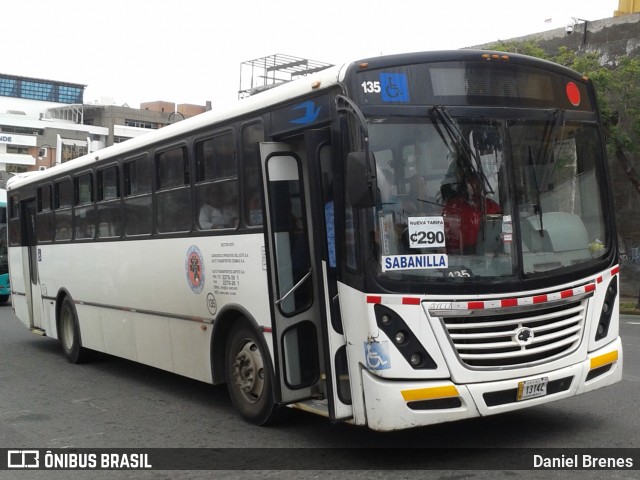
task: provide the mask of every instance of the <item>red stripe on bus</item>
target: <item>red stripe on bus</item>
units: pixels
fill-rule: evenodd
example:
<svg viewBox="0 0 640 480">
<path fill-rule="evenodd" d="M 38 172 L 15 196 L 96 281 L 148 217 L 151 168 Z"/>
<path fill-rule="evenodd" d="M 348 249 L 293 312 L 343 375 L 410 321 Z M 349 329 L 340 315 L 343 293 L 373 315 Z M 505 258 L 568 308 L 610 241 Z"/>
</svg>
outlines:
<svg viewBox="0 0 640 480">
<path fill-rule="evenodd" d="M 382 297 L 380 296 L 367 296 L 367 303 L 372 304 L 378 304 L 382 303 Z"/>
<path fill-rule="evenodd" d="M 568 298 L 574 296 L 574 291 L 572 290 L 567 290 L 560 292 L 560 297 L 563 298 Z"/>
<path fill-rule="evenodd" d="M 402 304 L 405 305 L 419 305 L 420 303 L 420 298 L 410 297 L 403 297 L 402 300 Z"/>
<path fill-rule="evenodd" d="M 585 286 L 585 292 L 590 292 L 595 291 L 596 287 L 595 284 L 588 284 L 586 285 Z"/>
<path fill-rule="evenodd" d="M 511 299 L 505 299 L 501 300 L 501 307 L 510 307 L 517 306 L 518 304 L 518 299 L 514 298 L 509 298 Z"/>
<path fill-rule="evenodd" d="M 620 270 L 620 266 L 619 265 L 615 267 L 611 270 L 611 274 L 614 275 L 618 274 Z"/>
<path fill-rule="evenodd" d="M 467 307 L 468 305 L 468 309 L 484 309 L 485 307 L 485 303 L 483 302 L 468 302 Z"/>
<path fill-rule="evenodd" d="M 535 304 L 540 303 L 544 303 L 548 301 L 548 297 L 545 293 L 545 295 L 541 295 L 535 296 L 532 297 L 532 302 Z"/>
</svg>

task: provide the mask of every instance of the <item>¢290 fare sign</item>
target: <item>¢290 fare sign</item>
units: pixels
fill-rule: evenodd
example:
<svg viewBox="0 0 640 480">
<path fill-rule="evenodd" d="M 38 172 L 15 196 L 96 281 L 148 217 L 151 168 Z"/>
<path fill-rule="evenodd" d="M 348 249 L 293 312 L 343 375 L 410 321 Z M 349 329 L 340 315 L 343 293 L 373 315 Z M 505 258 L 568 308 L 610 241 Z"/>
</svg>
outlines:
<svg viewBox="0 0 640 480">
<path fill-rule="evenodd" d="M 444 222 L 443 217 L 435 216 L 427 217 L 412 217 L 408 218 L 408 228 L 409 244 L 410 248 L 441 248 L 445 246 Z"/>
</svg>

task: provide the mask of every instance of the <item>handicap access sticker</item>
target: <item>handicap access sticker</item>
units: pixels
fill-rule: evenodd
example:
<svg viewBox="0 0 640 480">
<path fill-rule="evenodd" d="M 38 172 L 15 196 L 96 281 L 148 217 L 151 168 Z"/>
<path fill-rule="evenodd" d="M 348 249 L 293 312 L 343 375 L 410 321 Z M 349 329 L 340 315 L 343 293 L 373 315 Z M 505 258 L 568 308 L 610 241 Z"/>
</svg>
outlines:
<svg viewBox="0 0 640 480">
<path fill-rule="evenodd" d="M 369 370 L 382 370 L 391 368 L 391 363 L 389 355 L 388 341 L 384 341 L 382 342 L 373 342 L 375 343 L 364 342 L 366 365 Z"/>
</svg>

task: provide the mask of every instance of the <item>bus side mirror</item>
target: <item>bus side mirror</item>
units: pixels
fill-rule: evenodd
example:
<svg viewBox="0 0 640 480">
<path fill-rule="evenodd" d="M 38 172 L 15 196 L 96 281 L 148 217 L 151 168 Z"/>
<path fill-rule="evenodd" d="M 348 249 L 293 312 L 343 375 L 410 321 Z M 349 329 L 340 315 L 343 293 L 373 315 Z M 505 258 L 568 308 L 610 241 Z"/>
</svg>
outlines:
<svg viewBox="0 0 640 480">
<path fill-rule="evenodd" d="M 372 153 L 369 153 L 368 158 L 364 151 L 350 152 L 347 158 L 347 180 L 348 191 L 352 205 L 357 208 L 365 208 L 375 206 L 376 179 L 376 170 L 374 157 Z"/>
</svg>

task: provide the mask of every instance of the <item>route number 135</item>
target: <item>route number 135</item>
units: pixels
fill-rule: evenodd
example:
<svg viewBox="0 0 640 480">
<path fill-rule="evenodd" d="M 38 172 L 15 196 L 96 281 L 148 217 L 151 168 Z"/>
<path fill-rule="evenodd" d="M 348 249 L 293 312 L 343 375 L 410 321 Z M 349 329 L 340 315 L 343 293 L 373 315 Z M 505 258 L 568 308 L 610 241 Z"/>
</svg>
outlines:
<svg viewBox="0 0 640 480">
<path fill-rule="evenodd" d="M 363 89 L 363 92 L 367 94 L 370 93 L 380 93 L 381 91 L 380 81 L 364 81 L 361 85 Z"/>
</svg>

